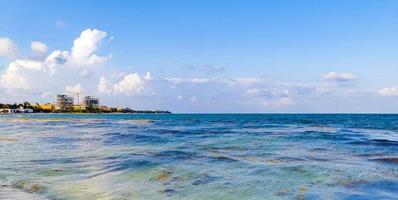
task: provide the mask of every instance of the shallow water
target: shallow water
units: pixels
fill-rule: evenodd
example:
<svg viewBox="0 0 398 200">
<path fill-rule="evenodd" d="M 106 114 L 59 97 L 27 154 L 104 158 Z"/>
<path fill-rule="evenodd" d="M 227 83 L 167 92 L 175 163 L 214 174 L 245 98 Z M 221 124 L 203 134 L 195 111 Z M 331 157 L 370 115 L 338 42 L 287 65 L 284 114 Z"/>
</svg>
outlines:
<svg viewBox="0 0 398 200">
<path fill-rule="evenodd" d="M 0 199 L 55 199 L 59 200 L 80 199 L 88 200 L 93 199 L 149 199 L 190 199 L 194 200 L 209 199 L 367 199 L 398 199 L 398 115 L 202 115 L 90 114 L 27 114 L 29 115 L 0 115 Z"/>
</svg>

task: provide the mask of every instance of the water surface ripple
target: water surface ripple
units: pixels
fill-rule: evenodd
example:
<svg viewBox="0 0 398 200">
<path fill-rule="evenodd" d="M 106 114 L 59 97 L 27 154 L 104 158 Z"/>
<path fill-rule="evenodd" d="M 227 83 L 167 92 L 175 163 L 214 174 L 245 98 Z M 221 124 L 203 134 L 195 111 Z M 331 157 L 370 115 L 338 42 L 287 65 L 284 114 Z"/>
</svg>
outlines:
<svg viewBox="0 0 398 200">
<path fill-rule="evenodd" d="M 91 200 L 166 199 L 170 200 L 187 199 L 197 200 L 214 199 L 236 200 L 245 199 L 398 199 L 398 115 L 326 115 L 218 114 L 199 115 L 189 114 L 166 114 L 162 115 L 132 114 L 28 114 L 24 115 L 0 115 L 0 199 L 22 199 Z"/>
</svg>

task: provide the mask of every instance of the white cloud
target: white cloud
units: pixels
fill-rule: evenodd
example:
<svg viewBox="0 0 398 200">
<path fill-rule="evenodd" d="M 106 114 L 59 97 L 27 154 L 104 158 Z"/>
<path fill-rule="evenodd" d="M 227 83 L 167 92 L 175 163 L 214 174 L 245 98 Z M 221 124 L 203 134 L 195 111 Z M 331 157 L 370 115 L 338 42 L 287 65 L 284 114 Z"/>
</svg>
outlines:
<svg viewBox="0 0 398 200">
<path fill-rule="evenodd" d="M 144 80 L 136 73 L 132 73 L 134 74 L 129 74 L 125 76 L 122 80 L 115 84 L 113 88 L 114 89 L 114 93 L 119 94 L 124 94 L 129 95 L 141 92 L 143 88 L 144 84 Z"/>
<path fill-rule="evenodd" d="M 152 78 L 149 72 L 144 76 L 140 76 L 139 74 L 135 73 L 131 73 L 124 76 L 123 79 L 118 82 L 114 83 L 108 81 L 105 77 L 101 77 L 97 87 L 98 92 L 105 94 L 114 94 L 116 95 L 121 94 L 129 96 L 132 95 L 141 93 L 145 87 L 145 86 Z"/>
<path fill-rule="evenodd" d="M 227 79 L 229 80 L 224 80 L 223 82 L 229 85 L 235 86 L 239 86 L 248 87 L 254 84 L 257 84 L 262 82 L 262 79 L 255 77 L 234 77 L 236 78 Z"/>
<path fill-rule="evenodd" d="M 47 45 L 41 42 L 37 41 L 32 41 L 31 44 L 31 50 L 32 50 L 34 54 L 41 55 L 42 55 L 46 54 L 48 49 Z"/>
<path fill-rule="evenodd" d="M 150 72 L 147 72 L 145 76 L 144 75 L 144 79 L 148 81 L 153 79 Z"/>
<path fill-rule="evenodd" d="M 100 79 L 99 83 L 97 87 L 97 89 L 100 93 L 107 94 L 111 94 L 112 92 L 112 83 L 108 81 L 105 77 L 101 76 Z"/>
<path fill-rule="evenodd" d="M 72 86 L 67 86 L 66 85 L 65 90 L 67 93 L 76 94 L 81 94 L 82 90 L 82 87 L 80 83 L 77 84 Z"/>
<path fill-rule="evenodd" d="M 5 88 L 10 89 L 32 89 L 32 85 L 30 82 L 32 77 L 39 72 L 39 74 L 51 74 L 53 69 L 41 61 L 32 60 L 26 59 L 22 59 L 20 60 L 15 60 L 9 64 L 4 73 L 0 77 L 0 85 Z M 36 78 L 38 77 L 33 77 Z"/>
<path fill-rule="evenodd" d="M 384 88 L 378 91 L 379 94 L 385 96 L 398 96 L 398 87 L 387 87 L 385 88 Z"/>
<path fill-rule="evenodd" d="M 95 70 L 97 65 L 106 61 L 109 58 L 100 56 L 94 54 L 98 49 L 100 43 L 103 38 L 106 37 L 107 33 L 96 29 L 86 29 L 81 34 L 74 42 L 71 52 L 59 50 L 52 51 L 47 57 L 38 57 L 34 59 L 17 59 L 11 62 L 0 76 L 0 87 L 8 90 L 8 91 L 16 89 L 33 90 L 38 87 L 48 90 L 50 86 L 54 84 L 53 82 L 45 83 L 45 80 L 50 80 L 50 77 L 54 75 L 63 79 L 74 78 L 78 76 L 86 75 Z M 0 38 L 0 55 L 15 56 L 18 54 L 16 45 L 9 38 Z M 33 41 L 31 44 L 31 48 L 34 53 L 44 55 L 47 51 L 47 47 L 44 43 Z M 151 78 L 149 73 L 146 78 Z M 59 82 L 61 80 L 58 79 L 53 81 Z M 60 70 L 59 74 L 55 73 Z M 66 75 L 61 73 L 69 73 Z"/>
<path fill-rule="evenodd" d="M 79 65 L 83 66 L 88 65 L 95 65 L 100 64 L 104 62 L 109 58 L 104 56 L 99 56 L 95 54 L 94 54 L 98 49 L 98 47 L 103 38 L 107 37 L 107 33 L 96 29 L 85 29 L 78 38 L 74 40 L 73 47 L 72 46 L 71 56 L 73 63 Z"/>
<path fill-rule="evenodd" d="M 211 81 L 211 79 L 201 78 L 185 78 L 187 79 L 179 78 L 166 78 L 165 80 L 173 84 L 178 85 L 176 84 L 189 83 L 198 83 L 196 84 L 203 83 L 207 83 Z"/>
<path fill-rule="evenodd" d="M 246 89 L 245 93 L 247 99 L 255 104 L 258 103 L 266 107 L 275 106 L 279 107 L 280 106 L 286 106 L 291 105 L 293 104 L 293 100 L 290 94 L 288 89 L 284 89 L 275 87 L 273 88 L 252 88 Z"/>
<path fill-rule="evenodd" d="M 345 72 L 339 73 L 334 72 L 330 72 L 323 75 L 324 80 L 325 79 L 335 81 L 342 82 L 355 80 L 358 78 L 352 73 Z"/>
<path fill-rule="evenodd" d="M 19 53 L 19 51 L 17 45 L 9 38 L 1 38 L 0 36 L 0 56 L 4 56 L 12 58 L 14 58 L 18 57 Z"/>
<path fill-rule="evenodd" d="M 289 91 L 287 89 L 273 88 L 269 89 L 267 88 L 263 89 L 255 88 L 250 88 L 246 90 L 246 94 L 254 96 L 260 96 L 273 97 L 278 96 L 285 97 L 289 95 Z"/>
<path fill-rule="evenodd" d="M 56 50 L 58 51 L 53 51 L 44 61 L 45 63 L 48 67 L 50 69 L 51 75 L 55 73 L 56 67 L 58 65 L 64 65 L 67 61 L 69 57 L 69 55 L 67 51 L 62 51 Z"/>
</svg>

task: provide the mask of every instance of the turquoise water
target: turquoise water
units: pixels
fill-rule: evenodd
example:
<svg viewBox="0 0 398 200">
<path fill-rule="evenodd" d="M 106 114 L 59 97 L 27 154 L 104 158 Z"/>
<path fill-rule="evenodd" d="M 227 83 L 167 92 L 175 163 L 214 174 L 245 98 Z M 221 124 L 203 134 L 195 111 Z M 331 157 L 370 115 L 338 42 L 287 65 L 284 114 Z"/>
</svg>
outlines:
<svg viewBox="0 0 398 200">
<path fill-rule="evenodd" d="M 188 199 L 192 200 L 217 199 L 233 200 L 242 199 L 398 199 L 398 115 L 217 115 L 197 115 L 167 114 L 163 115 L 127 114 L 30 114 L 26 115 L 0 115 L 0 199 L 54 199 L 58 200 L 81 199 L 87 200 L 94 199 L 145 199 Z"/>
</svg>

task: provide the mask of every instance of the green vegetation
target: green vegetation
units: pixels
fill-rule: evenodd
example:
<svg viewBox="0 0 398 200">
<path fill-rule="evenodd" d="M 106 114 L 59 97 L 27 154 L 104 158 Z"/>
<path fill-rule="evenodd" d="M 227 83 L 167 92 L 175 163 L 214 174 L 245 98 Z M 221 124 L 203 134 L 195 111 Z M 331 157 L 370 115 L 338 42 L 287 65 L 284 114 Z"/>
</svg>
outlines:
<svg viewBox="0 0 398 200">
<path fill-rule="evenodd" d="M 57 109 L 51 104 L 40 104 L 38 103 L 32 104 L 26 101 L 22 103 L 6 104 L 4 104 L 0 103 L 0 109 L 17 109 L 21 107 L 25 109 L 32 109 L 34 113 L 151 113 L 155 114 L 162 113 L 171 113 L 170 111 L 154 110 L 135 110 L 128 108 L 118 108 L 105 106 L 95 107 L 84 107 L 78 106 L 61 109 Z"/>
</svg>

